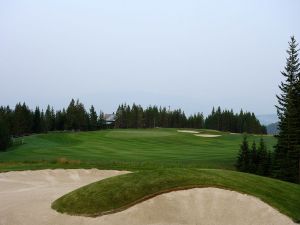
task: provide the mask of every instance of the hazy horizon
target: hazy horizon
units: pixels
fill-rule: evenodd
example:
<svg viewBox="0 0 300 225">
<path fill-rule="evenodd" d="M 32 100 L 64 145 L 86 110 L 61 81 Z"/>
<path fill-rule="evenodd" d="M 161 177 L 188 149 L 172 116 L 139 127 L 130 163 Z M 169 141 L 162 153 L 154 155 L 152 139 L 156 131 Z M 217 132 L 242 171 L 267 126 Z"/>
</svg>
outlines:
<svg viewBox="0 0 300 225">
<path fill-rule="evenodd" d="M 88 109 L 92 103 L 98 111 L 114 112 L 119 104 L 126 103 L 130 105 L 134 102 L 143 106 L 154 105 L 183 109 L 187 114 L 202 112 L 206 115 L 210 112 L 213 106 L 231 109 L 237 112 L 241 109 L 259 114 L 275 114 L 276 95 L 279 91 L 278 85 L 282 79 L 280 72 L 284 69 L 287 48 L 291 35 L 295 35 L 297 41 L 300 42 L 299 14 L 300 2 L 296 0 L 278 1 L 267 0 L 243 1 L 232 0 L 226 1 L 156 1 L 144 2 L 132 1 L 91 1 L 87 2 L 73 1 L 0 1 L 0 76 L 1 80 L 0 105 L 9 105 L 13 107 L 17 102 L 26 102 L 31 108 L 38 106 L 44 109 L 48 103 L 57 110 L 67 106 L 72 98 L 79 99 Z"/>
</svg>

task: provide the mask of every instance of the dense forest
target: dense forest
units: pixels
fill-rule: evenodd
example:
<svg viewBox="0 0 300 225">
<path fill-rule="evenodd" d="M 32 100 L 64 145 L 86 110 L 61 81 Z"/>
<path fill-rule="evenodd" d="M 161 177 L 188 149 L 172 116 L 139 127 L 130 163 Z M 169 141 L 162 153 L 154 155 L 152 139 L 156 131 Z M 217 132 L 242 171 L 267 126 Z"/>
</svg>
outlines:
<svg viewBox="0 0 300 225">
<path fill-rule="evenodd" d="M 82 103 L 78 100 L 75 102 L 73 98 L 69 105 L 66 109 L 55 111 L 52 107 L 48 106 L 45 111 L 41 110 L 38 106 L 35 110 L 31 110 L 25 103 L 21 104 L 21 103 L 16 104 L 15 109 L 10 109 L 9 105 L 6 107 L 0 106 L 0 121 L 7 126 L 7 128 L 12 136 L 16 137 L 26 135 L 33 133 L 44 133 L 50 131 L 75 130 L 84 130 L 82 131 L 101 129 L 104 119 L 104 115 L 101 111 L 98 116 L 93 106 L 90 107 L 89 111 L 87 111 Z"/>
<path fill-rule="evenodd" d="M 202 128 L 241 133 L 247 133 L 266 134 L 266 128 L 262 126 L 253 113 L 245 112 L 242 111 L 238 114 L 234 114 L 233 110 L 224 110 L 223 112 L 219 106 L 216 111 L 213 107 L 213 111 L 205 119 L 202 113 L 198 113 L 187 117 L 182 109 L 174 110 L 168 110 L 164 107 L 151 106 L 144 109 L 139 105 L 134 104 L 131 106 L 123 104 L 118 107 L 116 114 L 116 119 L 115 128 L 150 128 L 157 127 L 180 128 Z"/>
<path fill-rule="evenodd" d="M 243 112 L 243 110 L 241 110 L 239 114 L 234 114 L 233 110 L 230 111 L 228 110 L 221 111 L 221 110 L 220 106 L 216 111 L 213 109 L 211 114 L 206 118 L 205 123 L 205 128 L 223 131 L 228 131 L 238 133 L 246 133 L 265 134 L 267 133 L 266 128 L 266 127 L 261 125 L 259 121 L 254 114 L 254 113 L 247 112 Z"/>
<path fill-rule="evenodd" d="M 24 103 L 17 103 L 13 110 L 8 106 L 0 106 L 0 149 L 4 150 L 10 145 L 13 137 L 17 137 L 34 133 L 45 133 L 51 131 L 63 131 L 67 130 L 80 131 L 96 130 L 108 128 L 107 127 L 103 112 L 97 113 L 92 105 L 87 111 L 81 102 L 72 99 L 69 105 L 66 109 L 55 111 L 53 107 L 48 106 L 45 111 L 37 106 L 33 111 Z M 211 114 L 205 119 L 202 113 L 197 113 L 187 117 L 181 109 L 170 110 L 165 107 L 150 106 L 145 109 L 139 105 L 134 104 L 131 106 L 123 104 L 118 107 L 115 116 L 115 122 L 113 127 L 118 128 L 152 128 L 156 127 L 173 128 L 201 128 L 214 129 L 224 131 L 244 133 L 242 132 L 262 134 L 260 133 L 266 133 L 265 127 L 261 125 L 253 113 L 245 112 L 241 111 L 239 114 L 235 114 L 231 111 L 226 110 L 222 111 L 219 106 L 217 110 L 213 109 Z"/>
<path fill-rule="evenodd" d="M 150 106 L 144 109 L 139 105 L 134 104 L 130 107 L 129 105 L 123 104 L 118 107 L 116 112 L 116 116 L 115 127 L 118 128 L 152 128 L 156 127 L 173 128 L 182 128 L 186 127 L 193 128 L 204 128 L 204 117 L 202 113 L 198 113 L 187 117 L 184 112 L 180 109 L 172 110 L 168 110 L 164 107 Z"/>
</svg>

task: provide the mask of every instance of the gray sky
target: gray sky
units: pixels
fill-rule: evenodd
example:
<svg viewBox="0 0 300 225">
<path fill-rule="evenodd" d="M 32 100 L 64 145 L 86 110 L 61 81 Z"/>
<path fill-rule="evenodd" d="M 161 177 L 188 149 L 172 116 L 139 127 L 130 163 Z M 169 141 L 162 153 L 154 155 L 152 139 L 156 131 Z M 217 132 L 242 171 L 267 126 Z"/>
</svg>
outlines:
<svg viewBox="0 0 300 225">
<path fill-rule="evenodd" d="M 99 110 L 110 112 L 114 111 L 119 103 L 126 102 L 130 104 L 135 102 L 145 106 L 152 104 L 168 106 L 172 108 L 182 107 L 187 114 L 200 111 L 206 114 L 215 106 L 232 108 L 237 112 L 240 108 L 260 114 L 275 113 L 274 105 L 276 101 L 275 95 L 278 91 L 278 85 L 282 78 L 280 72 L 285 64 L 286 50 L 290 36 L 295 35 L 300 42 L 300 0 L 294 0 L 209 0 L 205 1 L 193 0 L 178 1 L 174 0 L 128 1 L 124 0 L 98 1 L 64 1 L 60 0 L 38 1 L 28 1 L 0 0 L 0 105 L 13 105 L 20 101 L 24 101 L 31 107 L 38 105 L 43 108 L 48 103 L 58 109 L 68 105 L 71 98 L 79 98 L 87 108 L 92 104 Z"/>
</svg>

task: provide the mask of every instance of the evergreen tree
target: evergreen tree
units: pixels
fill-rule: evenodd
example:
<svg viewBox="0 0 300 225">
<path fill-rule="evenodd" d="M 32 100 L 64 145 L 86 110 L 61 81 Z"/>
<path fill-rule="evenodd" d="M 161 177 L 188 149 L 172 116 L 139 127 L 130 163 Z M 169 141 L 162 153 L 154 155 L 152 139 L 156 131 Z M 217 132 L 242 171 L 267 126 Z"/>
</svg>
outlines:
<svg viewBox="0 0 300 225">
<path fill-rule="evenodd" d="M 96 130 L 97 128 L 98 117 L 93 105 L 92 105 L 90 109 L 89 115 L 90 125 L 90 129 L 92 130 Z"/>
<path fill-rule="evenodd" d="M 245 136 L 241 145 L 237 160 L 236 165 L 237 170 L 245 172 L 248 172 L 265 176 L 270 176 L 272 162 L 271 157 L 271 152 L 267 150 L 266 146 L 263 139 L 261 137 L 260 142 L 258 148 L 256 147 L 256 143 L 254 140 L 252 144 L 251 150 L 249 150 L 247 139 Z"/>
<path fill-rule="evenodd" d="M 275 147 L 274 158 L 274 166 L 273 170 L 276 177 L 285 180 L 293 182 L 300 182 L 300 132 L 300 110 L 299 101 L 300 94 L 299 87 L 300 67 L 298 55 L 297 43 L 294 37 L 292 35 L 289 45 L 287 62 L 283 72 L 281 72 L 285 80 L 279 86 L 281 93 L 277 95 L 278 103 L 276 107 L 279 120 L 279 133 L 277 136 L 278 142 Z"/>
<path fill-rule="evenodd" d="M 244 136 L 242 143 L 240 146 L 240 150 L 239 151 L 237 160 L 236 165 L 236 167 L 238 171 L 246 172 L 250 171 L 249 170 L 250 154 L 248 140 L 247 141 L 247 136 Z"/>
<path fill-rule="evenodd" d="M 24 102 L 22 105 L 21 103 L 18 103 L 15 107 L 13 119 L 13 134 L 17 136 L 20 136 L 25 134 L 29 134 L 31 133 L 32 125 L 32 116 L 31 112 Z"/>
<path fill-rule="evenodd" d="M 90 130 L 92 130 L 91 125 L 90 116 L 88 112 L 85 112 L 84 115 L 85 120 L 84 118 L 84 123 L 81 128 L 81 129 L 85 131 Z"/>
<path fill-rule="evenodd" d="M 8 121 L 5 121 L 0 115 L 0 151 L 3 151 L 8 148 L 11 143 L 11 139 L 10 135 L 9 126 L 7 122 Z"/>
<path fill-rule="evenodd" d="M 257 153 L 256 143 L 257 142 L 253 141 L 252 146 L 250 153 L 249 170 L 250 173 L 256 173 L 257 171 L 257 169 L 259 161 L 258 152 Z"/>
<path fill-rule="evenodd" d="M 132 128 L 142 128 L 143 126 L 143 110 L 141 106 L 139 105 L 137 105 L 133 103 L 130 114 L 131 115 L 130 118 L 130 123 L 129 127 Z"/>
<path fill-rule="evenodd" d="M 169 119 L 168 113 L 166 107 L 161 108 L 160 106 L 160 109 L 158 113 L 159 114 L 159 118 L 160 124 L 159 126 L 164 127 L 168 127 Z"/>
<path fill-rule="evenodd" d="M 74 99 L 72 99 L 68 107 L 67 106 L 66 115 L 66 123 L 67 121 L 66 126 L 67 124 L 66 128 L 70 130 L 72 129 L 76 129 L 76 118 L 75 111 L 76 113 L 75 103 Z"/>
<path fill-rule="evenodd" d="M 126 118 L 125 107 L 122 103 L 122 105 L 119 105 L 117 110 L 116 112 L 115 127 L 116 128 L 126 128 L 125 124 Z M 103 114 L 103 118 L 104 120 L 104 116 Z M 100 114 L 101 116 L 101 113 Z"/>
<path fill-rule="evenodd" d="M 85 130 L 87 129 L 87 121 L 88 117 L 83 104 L 80 101 L 79 103 L 79 99 L 77 99 L 75 107 L 75 112 L 76 124 L 76 128 L 74 129 Z"/>
<path fill-rule="evenodd" d="M 105 114 L 101 111 L 100 110 L 99 117 L 97 123 L 99 128 L 102 129 L 106 128 L 105 120 L 104 115 Z"/>
<path fill-rule="evenodd" d="M 45 115 L 44 111 L 42 109 L 41 114 L 41 132 L 47 132 L 46 122 Z"/>
<path fill-rule="evenodd" d="M 52 115 L 50 105 L 48 105 L 46 110 L 45 113 L 45 132 L 47 132 L 52 130 Z"/>
<path fill-rule="evenodd" d="M 55 124 L 56 130 L 60 130 L 61 131 L 66 129 L 66 112 L 64 108 L 61 112 L 60 110 L 56 112 L 55 120 Z"/>
<path fill-rule="evenodd" d="M 270 175 L 271 163 L 271 153 L 268 151 L 263 139 L 261 137 L 258 149 L 258 164 L 257 171 L 256 173 L 260 175 L 268 176 Z"/>
<path fill-rule="evenodd" d="M 78 130 L 86 130 L 87 128 L 87 118 L 88 118 L 83 104 L 77 100 L 75 104 L 75 102 L 74 99 L 72 99 L 67 109 L 66 116 L 67 125 L 67 129 Z"/>
<path fill-rule="evenodd" d="M 36 108 L 33 115 L 33 124 L 32 131 L 35 133 L 40 133 L 42 131 L 41 122 L 42 122 L 41 113 L 39 107 L 36 107 Z"/>
<path fill-rule="evenodd" d="M 10 106 L 4 107 L 0 106 L 0 118 L 2 118 L 2 119 L 6 124 L 9 130 L 11 135 L 13 134 L 13 129 L 14 123 L 13 125 L 14 120 L 13 115 L 14 117 L 14 112 L 8 107 Z"/>
</svg>

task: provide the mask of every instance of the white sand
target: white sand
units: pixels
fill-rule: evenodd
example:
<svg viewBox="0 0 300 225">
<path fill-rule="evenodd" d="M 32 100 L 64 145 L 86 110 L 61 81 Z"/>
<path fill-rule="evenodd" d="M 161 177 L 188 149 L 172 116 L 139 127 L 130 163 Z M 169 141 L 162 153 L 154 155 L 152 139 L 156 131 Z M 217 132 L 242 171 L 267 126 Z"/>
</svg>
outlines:
<svg viewBox="0 0 300 225">
<path fill-rule="evenodd" d="M 146 225 L 246 225 L 293 225 L 294 223 L 287 217 L 281 214 L 276 210 L 254 197 L 231 191 L 214 188 L 201 188 L 173 192 L 160 195 L 136 205 L 124 211 L 118 213 L 95 218 L 72 216 L 58 213 L 50 208 L 51 202 L 64 194 L 81 186 L 97 180 L 125 173 L 118 171 L 102 171 L 94 170 L 49 170 L 16 172 L 0 173 L 0 225 L 7 225 L 86 225 Z"/>
<path fill-rule="evenodd" d="M 198 131 L 186 130 L 177 130 L 177 132 L 185 133 L 198 134 L 199 132 Z"/>
<path fill-rule="evenodd" d="M 220 137 L 221 135 L 205 134 L 194 134 L 195 136 L 204 137 L 208 137 L 210 138 L 213 137 L 211 138 L 216 137 Z"/>
</svg>

